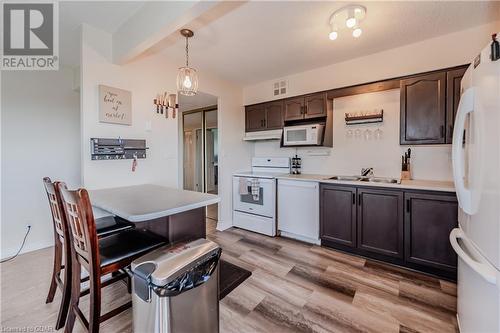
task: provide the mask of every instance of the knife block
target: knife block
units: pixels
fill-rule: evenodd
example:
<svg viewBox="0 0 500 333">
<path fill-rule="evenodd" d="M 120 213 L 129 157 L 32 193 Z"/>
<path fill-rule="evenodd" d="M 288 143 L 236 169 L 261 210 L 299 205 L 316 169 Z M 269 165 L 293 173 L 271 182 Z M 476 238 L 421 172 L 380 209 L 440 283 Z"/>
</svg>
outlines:
<svg viewBox="0 0 500 333">
<path fill-rule="evenodd" d="M 401 171 L 401 180 L 411 180 L 411 165 L 409 162 L 407 165 L 407 170 L 405 171 Z"/>
</svg>

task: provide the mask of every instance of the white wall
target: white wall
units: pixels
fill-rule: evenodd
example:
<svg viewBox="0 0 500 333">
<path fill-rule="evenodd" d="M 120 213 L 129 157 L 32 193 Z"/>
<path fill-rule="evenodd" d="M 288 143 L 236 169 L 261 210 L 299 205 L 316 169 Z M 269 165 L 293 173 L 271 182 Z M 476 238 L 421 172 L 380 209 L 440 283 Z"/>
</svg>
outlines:
<svg viewBox="0 0 500 333">
<path fill-rule="evenodd" d="M 179 116 L 175 119 L 166 119 L 156 113 L 151 102 L 158 92 L 165 91 L 172 92 L 176 90 L 175 83 L 178 64 L 172 64 L 161 54 L 149 56 L 122 66 L 111 64 L 111 35 L 84 24 L 82 31 L 81 69 L 82 149 L 82 172 L 84 185 L 89 188 L 98 188 L 146 183 L 155 183 L 180 188 L 181 180 L 182 153 L 179 138 Z M 253 147 L 249 144 L 241 142 L 244 131 L 244 113 L 242 103 L 242 88 L 201 71 L 199 75 L 200 79 L 200 89 L 204 92 L 218 97 L 219 152 L 220 197 L 222 201 L 219 207 L 219 229 L 232 225 L 231 175 L 235 171 L 249 166 Z M 147 160 L 139 160 L 137 172 L 131 173 L 131 160 L 119 161 L 90 161 L 90 137 L 119 137 L 126 138 L 146 139 L 149 148 Z M 98 123 L 98 84 L 104 84 L 132 91 L 132 126 Z M 150 120 L 152 131 L 146 131 L 146 124 Z"/>
<path fill-rule="evenodd" d="M 500 21 L 492 23 L 411 44 L 370 55 L 323 67 L 287 76 L 288 84 L 288 94 L 279 96 L 280 98 L 369 82 L 422 72 L 470 63 L 480 50 L 486 46 L 491 39 L 491 34 L 500 30 Z M 279 78 L 244 87 L 243 92 L 245 105 L 276 99 L 272 95 L 272 83 Z"/>
<path fill-rule="evenodd" d="M 82 181 L 85 186 L 90 189 L 149 183 L 155 183 L 174 187 L 178 187 L 177 170 L 177 145 L 176 136 L 171 135 L 177 131 L 177 119 L 166 119 L 160 115 L 156 114 L 152 101 L 156 94 L 165 90 L 172 92 L 168 76 L 157 68 L 157 63 L 153 62 L 151 58 L 125 66 L 119 66 L 111 63 L 111 35 L 88 26 L 84 26 L 82 30 L 81 76 L 82 174 Z M 106 161 L 91 161 L 90 156 L 90 141 L 91 137 L 141 139 L 145 139 L 149 148 L 146 159 L 139 159 L 137 168 L 135 172 L 131 171 L 132 160 Z M 98 119 L 99 102 L 98 87 L 101 84 L 132 91 L 132 126 L 104 123 L 100 123 Z M 148 122 L 152 123 L 150 132 L 146 127 Z"/>
<path fill-rule="evenodd" d="M 2 73 L 1 105 L 2 113 L 1 162 L 2 168 L 1 199 L 2 210 L 1 221 L 1 258 L 13 255 L 18 249 L 25 233 L 27 224 L 31 224 L 32 228 L 23 252 L 45 247 L 53 244 L 53 229 L 49 206 L 42 182 L 43 176 L 48 176 L 55 180 L 63 180 L 73 187 L 80 184 L 80 143 L 79 120 L 79 94 L 72 90 L 73 71 L 67 68 L 63 68 L 58 71 L 6 71 Z"/>
<path fill-rule="evenodd" d="M 362 167 L 373 167 L 376 176 L 393 177 L 399 178 L 401 169 L 401 156 L 409 146 L 399 146 L 399 89 L 345 97 L 334 100 L 333 125 L 333 148 L 279 148 L 279 141 L 273 141 L 255 143 L 255 156 L 291 156 L 296 153 L 303 158 L 303 173 L 316 173 L 328 175 L 358 175 Z M 451 148 L 448 144 L 437 146 L 412 146 L 412 174 L 415 179 L 442 180 L 452 180 L 451 165 Z M 384 123 L 356 125 L 345 125 L 344 113 L 368 111 L 372 112 L 376 109 L 384 109 Z M 361 137 L 347 137 L 345 133 L 349 130 L 355 132 L 358 128 L 361 132 Z M 383 133 L 381 139 L 375 139 L 373 134 L 376 129 L 380 129 Z M 368 128 L 372 134 L 371 140 L 365 140 L 364 133 Z M 324 154 L 324 156 L 310 156 L 310 154 Z"/>
<path fill-rule="evenodd" d="M 298 149 L 299 155 L 303 156 L 303 171 L 310 173 L 337 174 L 359 174 L 361 167 L 374 166 L 376 175 L 382 176 L 399 177 L 401 153 L 411 146 L 399 146 L 399 92 L 391 91 L 336 99 L 334 103 L 334 149 Z M 464 64 L 472 61 L 475 56 L 491 39 L 491 33 L 500 30 L 500 21 L 457 32 L 424 41 L 312 70 L 291 75 L 286 78 L 288 82 L 288 93 L 285 97 L 374 81 Z M 418 179 L 441 180 L 452 180 L 451 161 L 451 145 L 437 145 L 435 146 L 417 146 L 411 147 L 413 151 L 413 178 Z M 386 138 L 380 141 L 346 140 L 343 115 L 348 110 L 382 108 L 386 113 L 383 129 Z M 273 100 L 272 85 L 272 80 L 244 87 L 244 105 Z M 280 149 L 278 142 L 255 142 L 254 147 L 255 156 L 292 156 L 296 149 Z M 319 152 L 328 156 L 315 156 Z M 371 125 L 372 130 L 377 128 Z"/>
</svg>

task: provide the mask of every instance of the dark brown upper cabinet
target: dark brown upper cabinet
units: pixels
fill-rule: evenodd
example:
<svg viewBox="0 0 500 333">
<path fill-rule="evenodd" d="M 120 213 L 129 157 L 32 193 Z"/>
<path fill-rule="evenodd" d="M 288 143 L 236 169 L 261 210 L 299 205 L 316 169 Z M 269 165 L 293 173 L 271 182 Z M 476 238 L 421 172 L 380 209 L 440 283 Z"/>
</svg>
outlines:
<svg viewBox="0 0 500 333">
<path fill-rule="evenodd" d="M 276 102 L 269 102 L 264 105 L 265 111 L 266 120 L 265 124 L 267 129 L 271 130 L 272 129 L 279 129 L 283 128 L 283 101 L 278 101 Z"/>
<path fill-rule="evenodd" d="M 468 66 L 464 65 L 440 70 L 351 86 L 334 89 L 327 92 L 321 92 L 289 98 L 284 100 L 258 104 L 246 107 L 246 132 L 283 128 L 283 121 L 296 121 L 326 117 L 332 106 L 328 102 L 335 98 L 359 94 L 388 90 L 400 87 L 400 145 L 448 144 L 452 142 L 453 126 L 461 94 L 460 87 L 462 78 Z"/>
<path fill-rule="evenodd" d="M 279 129 L 283 127 L 283 101 L 277 101 L 254 105 L 245 107 L 246 132 L 259 131 L 266 130 Z"/>
<path fill-rule="evenodd" d="M 418 76 L 400 81 L 400 144 L 404 145 L 409 144 L 442 144 L 446 142 L 445 134 L 446 116 L 446 72 L 440 72 Z"/>
<path fill-rule="evenodd" d="M 324 241 L 352 248 L 356 247 L 356 188 L 352 187 L 334 186 L 321 184 L 320 190 L 320 238 Z"/>
<path fill-rule="evenodd" d="M 305 109 L 304 118 L 307 119 L 321 117 L 325 117 L 327 114 L 327 97 L 326 93 L 318 93 L 316 94 L 309 95 L 305 97 Z"/>
<path fill-rule="evenodd" d="M 285 121 L 308 119 L 323 117 L 326 117 L 327 113 L 327 93 L 316 93 L 314 94 L 286 99 L 284 102 L 285 114 Z"/>
<path fill-rule="evenodd" d="M 286 121 L 291 120 L 300 120 L 304 118 L 304 97 L 299 97 L 295 98 L 286 99 L 284 102 L 285 115 L 285 119 Z"/>
<path fill-rule="evenodd" d="M 405 245 L 406 261 L 416 264 L 426 266 L 437 269 L 455 272 L 457 265 L 457 257 L 449 242 L 449 235 L 452 229 L 458 226 L 458 205 L 455 195 L 450 195 L 428 194 L 405 192 Z"/>
<path fill-rule="evenodd" d="M 403 192 L 399 191 L 372 189 L 364 189 L 360 188 L 358 191 L 358 211 L 357 228 L 358 248 L 362 250 L 386 256 L 403 259 L 404 255 L 404 250 L 403 241 L 404 237 L 403 228 L 404 224 L 403 215 Z"/>
<path fill-rule="evenodd" d="M 265 120 L 266 119 L 265 112 L 265 108 L 263 104 L 251 106 L 246 107 L 245 112 L 246 127 L 246 132 L 265 130 Z"/>
<path fill-rule="evenodd" d="M 465 72 L 467 68 L 458 68 L 460 69 L 452 70 L 447 72 L 447 94 L 446 109 L 447 114 L 446 123 L 447 121 L 446 130 L 446 143 L 452 143 L 453 132 L 453 128 L 456 115 L 461 95 L 461 82 Z"/>
</svg>

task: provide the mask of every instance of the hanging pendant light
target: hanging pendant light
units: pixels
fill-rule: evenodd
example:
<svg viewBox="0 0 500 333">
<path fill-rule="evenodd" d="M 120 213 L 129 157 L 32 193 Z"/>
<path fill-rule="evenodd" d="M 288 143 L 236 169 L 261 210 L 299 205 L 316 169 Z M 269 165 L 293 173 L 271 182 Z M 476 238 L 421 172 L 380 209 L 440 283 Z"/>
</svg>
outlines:
<svg viewBox="0 0 500 333">
<path fill-rule="evenodd" d="M 196 94 L 198 89 L 198 78 L 196 69 L 189 67 L 189 48 L 188 39 L 194 36 L 193 30 L 186 29 L 182 29 L 180 32 L 182 36 L 184 36 L 186 40 L 186 45 L 185 49 L 186 53 L 186 67 L 180 67 L 178 72 L 177 79 L 177 88 L 179 93 L 186 96 L 192 96 Z"/>
</svg>

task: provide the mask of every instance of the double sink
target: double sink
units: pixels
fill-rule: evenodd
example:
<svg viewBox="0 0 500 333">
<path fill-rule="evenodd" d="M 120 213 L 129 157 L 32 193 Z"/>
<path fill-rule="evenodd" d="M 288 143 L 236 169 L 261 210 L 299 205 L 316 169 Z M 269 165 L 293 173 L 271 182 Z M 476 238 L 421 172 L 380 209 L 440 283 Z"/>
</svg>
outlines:
<svg viewBox="0 0 500 333">
<path fill-rule="evenodd" d="M 354 176 L 334 176 L 329 178 L 327 178 L 331 180 L 348 181 L 370 182 L 379 183 L 398 184 L 402 183 L 400 179 L 393 178 L 377 177 L 376 177 Z"/>
</svg>

